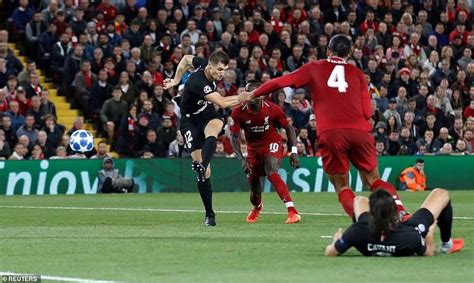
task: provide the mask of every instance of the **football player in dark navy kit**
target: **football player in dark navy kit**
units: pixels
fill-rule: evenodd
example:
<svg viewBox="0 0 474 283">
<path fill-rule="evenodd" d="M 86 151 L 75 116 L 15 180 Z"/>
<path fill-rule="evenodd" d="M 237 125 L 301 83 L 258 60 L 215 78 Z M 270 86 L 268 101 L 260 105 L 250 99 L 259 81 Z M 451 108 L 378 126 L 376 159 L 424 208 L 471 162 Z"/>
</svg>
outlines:
<svg viewBox="0 0 474 283">
<path fill-rule="evenodd" d="M 198 173 L 198 189 L 202 199 L 206 211 L 205 226 L 216 226 L 215 214 L 212 208 L 212 191 L 210 179 L 210 162 L 215 152 L 217 144 L 217 138 L 223 127 L 224 123 L 224 119 L 216 110 L 214 104 L 221 108 L 226 108 L 238 105 L 240 102 L 239 96 L 222 97 L 216 90 L 216 81 L 222 80 L 224 73 L 228 67 L 229 57 L 225 52 L 217 51 L 210 55 L 209 61 L 200 57 L 189 55 L 185 55 L 179 63 L 174 79 L 169 79 L 164 82 L 164 88 L 168 89 L 179 84 L 184 73 L 193 67 L 194 72 L 190 75 L 185 85 L 180 104 L 181 118 L 180 130 L 185 140 L 185 147 L 190 154 L 193 160 L 192 165 L 192 169 Z"/>
<path fill-rule="evenodd" d="M 336 256 L 344 253 L 351 247 L 355 247 L 360 253 L 366 256 L 409 256 L 413 255 L 428 256 L 434 255 L 435 246 L 433 238 L 435 222 L 440 230 L 441 242 L 439 253 L 454 253 L 460 251 L 464 246 L 464 239 L 451 239 L 453 212 L 448 191 L 444 189 L 436 189 L 431 192 L 417 211 L 406 221 L 400 223 L 393 197 L 387 192 L 381 189 L 377 189 L 368 197 L 354 197 L 354 216 L 356 220 L 344 233 L 340 228 L 336 233 L 333 242 L 326 247 L 325 256 Z"/>
</svg>

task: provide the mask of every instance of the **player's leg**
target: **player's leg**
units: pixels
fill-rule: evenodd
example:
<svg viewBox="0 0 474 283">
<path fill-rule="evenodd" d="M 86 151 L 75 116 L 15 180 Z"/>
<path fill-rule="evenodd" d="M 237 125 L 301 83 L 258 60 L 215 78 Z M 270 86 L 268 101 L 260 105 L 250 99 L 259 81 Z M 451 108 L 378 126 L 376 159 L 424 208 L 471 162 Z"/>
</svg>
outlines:
<svg viewBox="0 0 474 283">
<path fill-rule="evenodd" d="M 359 221 L 359 217 L 364 213 L 369 212 L 369 199 L 366 197 L 362 196 L 358 196 L 354 198 L 354 222 L 358 222 Z"/>
<path fill-rule="evenodd" d="M 215 214 L 213 210 L 212 203 L 212 189 L 210 177 L 210 167 L 207 167 L 205 174 L 205 178 L 203 179 L 198 178 L 197 184 L 198 190 L 200 195 L 206 212 L 205 225 L 208 226 L 216 226 L 215 219 Z M 201 163 L 202 159 L 201 155 L 202 149 L 198 149 L 191 152 L 191 156 L 193 160 L 193 163 L 198 162 L 196 163 Z"/>
<path fill-rule="evenodd" d="M 347 172 L 343 174 L 326 174 L 328 178 L 335 188 L 336 192 L 338 196 L 338 200 L 346 213 L 352 218 L 354 217 L 354 201 L 355 195 L 349 185 L 349 173 Z"/>
<path fill-rule="evenodd" d="M 253 206 L 250 212 L 247 217 L 247 222 L 250 223 L 255 223 L 258 219 L 261 211 L 263 207 L 262 199 L 262 195 L 263 188 L 260 176 L 253 175 L 249 175 L 248 177 L 248 181 L 250 186 L 250 201 Z"/>
<path fill-rule="evenodd" d="M 370 133 L 358 130 L 352 130 L 347 134 L 350 135 L 351 147 L 349 157 L 352 164 L 359 170 L 361 178 L 364 184 L 369 186 L 371 191 L 374 191 L 380 188 L 385 190 L 390 193 L 395 200 L 398 213 L 406 215 L 405 208 L 399 197 L 398 193 L 393 185 L 380 179 L 377 163 L 377 157 L 374 146 L 375 142 L 373 137 Z"/>
<path fill-rule="evenodd" d="M 444 189 L 439 189 L 439 188 L 432 191 L 425 200 L 421 206 L 420 212 L 424 209 L 428 210 L 432 214 L 433 218 L 437 220 L 437 224 L 440 230 L 441 244 L 439 251 L 443 253 L 449 253 L 456 252 L 462 249 L 464 245 L 464 239 L 452 239 L 451 235 L 452 229 L 453 212 L 448 191 Z M 418 210 L 413 216 L 414 219 L 417 216 Z"/>
<path fill-rule="evenodd" d="M 349 180 L 349 162 L 348 149 L 350 145 L 346 137 L 346 133 L 345 129 L 336 129 L 334 130 L 326 131 L 319 136 L 318 144 L 321 153 L 323 164 L 323 168 L 329 180 L 334 187 L 338 196 L 338 199 L 344 210 L 350 217 L 353 217 L 354 203 L 354 198 L 355 196 L 350 187 Z"/>
<path fill-rule="evenodd" d="M 361 168 L 359 171 L 362 179 L 369 187 L 371 191 L 375 191 L 377 189 L 383 189 L 390 193 L 394 199 L 396 203 L 397 207 L 397 212 L 401 214 L 401 216 L 406 215 L 406 209 L 401 201 L 398 193 L 394 186 L 391 183 L 381 180 L 379 174 L 377 165 L 376 167 L 369 171 Z"/>
<path fill-rule="evenodd" d="M 205 139 L 204 143 L 202 147 L 202 159 L 201 163 L 205 169 L 207 168 L 216 150 L 217 144 L 217 138 L 223 127 L 223 120 L 216 118 L 208 121 L 204 128 L 204 133 Z"/>
<path fill-rule="evenodd" d="M 281 159 L 270 155 L 265 156 L 264 166 L 266 175 L 268 179 L 275 189 L 278 195 L 282 201 L 285 205 L 288 211 L 288 217 L 286 221 L 287 224 L 291 224 L 296 223 L 301 221 L 301 217 L 295 207 L 287 186 L 278 173 L 278 170 L 280 166 Z"/>
</svg>

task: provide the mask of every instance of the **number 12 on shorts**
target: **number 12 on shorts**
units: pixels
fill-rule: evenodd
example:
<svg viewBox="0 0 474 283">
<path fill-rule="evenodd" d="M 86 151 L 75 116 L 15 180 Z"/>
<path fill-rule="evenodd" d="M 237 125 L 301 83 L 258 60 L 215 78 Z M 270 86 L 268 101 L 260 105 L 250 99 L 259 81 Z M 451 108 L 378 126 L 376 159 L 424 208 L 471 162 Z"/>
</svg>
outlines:
<svg viewBox="0 0 474 283">
<path fill-rule="evenodd" d="M 327 81 L 327 85 L 332 88 L 337 88 L 339 92 L 345 93 L 348 87 L 348 84 L 345 79 L 345 73 L 344 66 L 342 65 L 336 65 L 330 75 Z"/>
</svg>

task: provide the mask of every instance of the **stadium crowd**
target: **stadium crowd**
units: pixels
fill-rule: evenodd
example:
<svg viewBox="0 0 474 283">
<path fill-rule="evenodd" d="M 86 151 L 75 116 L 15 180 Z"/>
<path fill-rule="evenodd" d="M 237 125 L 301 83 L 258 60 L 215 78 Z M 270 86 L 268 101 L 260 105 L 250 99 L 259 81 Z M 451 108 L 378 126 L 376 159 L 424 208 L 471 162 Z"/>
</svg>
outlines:
<svg viewBox="0 0 474 283">
<path fill-rule="evenodd" d="M 466 155 L 474 153 L 474 75 L 472 18 L 474 10 L 474 1 L 456 0 L 330 0 L 326 1 L 308 0 L 238 0 L 234 1 L 142 0 L 3 0 L 4 11 L 9 17 L 7 29 L 0 30 L 0 157 L 7 159 L 30 159 L 83 157 L 72 152 L 68 145 L 69 135 L 76 129 L 84 128 L 85 122 L 92 122 L 107 142 L 100 142 L 93 158 L 108 157 L 108 145 L 121 156 L 146 158 L 186 156 L 183 137 L 176 128 L 179 123 L 179 105 L 174 98 L 180 95 L 183 86 L 166 91 L 162 87 L 164 79 L 173 78 L 177 65 L 185 54 L 206 57 L 215 50 L 225 50 L 230 56 L 229 68 L 216 88 L 222 96 L 235 95 L 250 80 L 265 81 L 296 69 L 308 62 L 326 58 L 327 43 L 334 34 L 344 34 L 352 38 L 354 48 L 349 62 L 365 72 L 374 110 L 372 120 L 376 150 L 379 155 Z M 298 153 L 302 156 L 317 156 L 317 118 L 312 112 L 312 102 L 307 89 L 285 88 L 267 98 L 283 108 L 298 135 Z M 73 107 L 81 110 L 83 116 L 77 118 L 72 130 L 58 124 L 55 106 L 48 98 L 49 94 L 40 84 L 37 68 L 44 70 L 47 78 L 54 82 Z M 216 156 L 233 157 L 227 126 L 226 134 L 218 142 Z M 25 68 L 7 45 L 8 40 L 16 43 L 29 58 Z M 228 120 L 230 109 L 219 109 Z"/>
</svg>

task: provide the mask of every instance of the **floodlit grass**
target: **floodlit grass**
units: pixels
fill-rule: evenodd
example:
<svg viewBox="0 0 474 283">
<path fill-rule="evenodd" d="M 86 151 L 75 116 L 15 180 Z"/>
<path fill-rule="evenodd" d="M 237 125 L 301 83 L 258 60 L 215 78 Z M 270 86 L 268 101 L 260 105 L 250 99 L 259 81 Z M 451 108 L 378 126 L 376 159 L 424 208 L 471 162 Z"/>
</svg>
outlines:
<svg viewBox="0 0 474 283">
<path fill-rule="evenodd" d="M 363 258 L 354 250 L 340 258 L 324 258 L 323 253 L 325 247 L 331 240 L 320 236 L 333 235 L 337 228 L 349 226 L 351 220 L 344 215 L 334 193 L 293 193 L 294 200 L 303 217 L 302 223 L 294 225 L 284 225 L 286 210 L 274 193 L 264 194 L 264 213 L 256 224 L 245 224 L 245 217 L 250 206 L 247 193 L 215 193 L 214 198 L 218 226 L 207 228 L 203 226 L 204 213 L 192 210 L 203 210 L 198 194 L 85 195 L 65 196 L 24 196 L 0 197 L 0 271 L 103 280 L 113 280 L 131 282 L 374 282 L 471 282 L 474 277 L 473 265 L 474 219 L 474 191 L 457 191 L 451 193 L 455 216 L 472 217 L 468 219 L 455 219 L 453 226 L 453 235 L 466 239 L 466 248 L 459 254 L 437 256 L 430 258 L 415 257 L 409 258 Z M 402 192 L 401 196 L 407 207 L 413 212 L 428 194 Z M 95 209 L 51 209 L 51 207 L 98 208 L 123 208 L 115 210 Z M 155 209 L 186 210 L 191 211 L 159 211 Z M 304 214 L 316 213 L 331 214 L 326 216 Z M 273 214 L 267 212 L 279 212 L 283 214 Z M 439 232 L 435 236 L 439 243 Z"/>
</svg>

